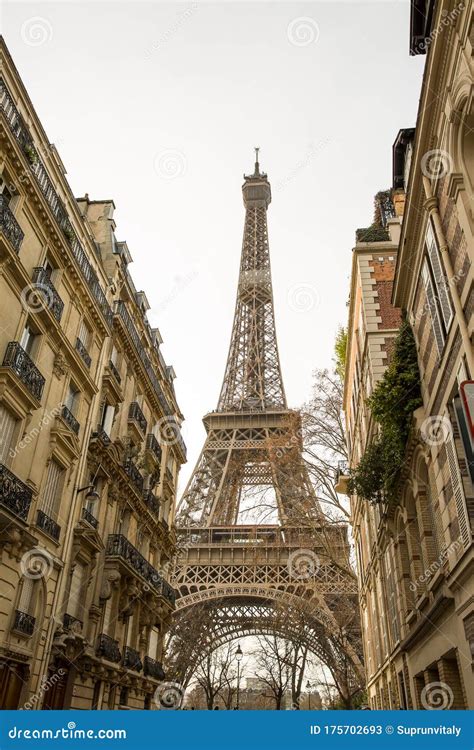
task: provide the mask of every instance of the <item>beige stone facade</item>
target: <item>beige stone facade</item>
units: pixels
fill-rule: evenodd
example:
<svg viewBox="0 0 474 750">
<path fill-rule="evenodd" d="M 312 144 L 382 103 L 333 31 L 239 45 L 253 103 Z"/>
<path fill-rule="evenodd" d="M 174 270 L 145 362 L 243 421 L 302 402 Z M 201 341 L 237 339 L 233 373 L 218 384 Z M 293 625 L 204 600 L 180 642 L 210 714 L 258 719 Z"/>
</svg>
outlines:
<svg viewBox="0 0 474 750">
<path fill-rule="evenodd" d="M 438 2 L 434 6 L 416 133 L 401 130 L 394 147 L 394 194 L 407 193 L 399 240 L 393 244 L 393 293 L 381 303 L 380 290 L 372 294 L 379 250 L 385 250 L 382 241 L 354 248 L 345 403 L 351 464 L 355 468 L 375 429 L 364 401 L 388 364 L 387 335 L 395 335 L 382 324 L 394 317 L 400 309 L 406 310 L 416 340 L 423 404 L 414 414 L 412 432 L 407 448 L 397 504 L 372 505 L 358 497 L 350 498 L 360 577 L 360 594 L 369 703 L 372 708 L 474 708 L 473 658 L 474 648 L 474 575 L 472 534 L 474 521 L 474 464 L 467 417 L 461 402 L 461 384 L 473 379 L 473 302 L 474 215 L 473 210 L 474 161 L 473 120 L 474 62 L 472 5 Z"/>
<path fill-rule="evenodd" d="M 175 593 L 166 578 L 175 542 L 173 527 L 177 475 L 186 455 L 179 427 L 182 419 L 173 388 L 174 373 L 160 354 L 160 332 L 148 324 L 146 294 L 135 289 L 128 268 L 131 258 L 126 243 L 116 240 L 113 202 L 73 198 L 57 149 L 50 144 L 6 48 L 1 41 L 1 58 L 0 269 L 0 708 L 154 708 L 153 695 L 164 675 L 161 664 L 164 635 L 174 606 Z"/>
</svg>

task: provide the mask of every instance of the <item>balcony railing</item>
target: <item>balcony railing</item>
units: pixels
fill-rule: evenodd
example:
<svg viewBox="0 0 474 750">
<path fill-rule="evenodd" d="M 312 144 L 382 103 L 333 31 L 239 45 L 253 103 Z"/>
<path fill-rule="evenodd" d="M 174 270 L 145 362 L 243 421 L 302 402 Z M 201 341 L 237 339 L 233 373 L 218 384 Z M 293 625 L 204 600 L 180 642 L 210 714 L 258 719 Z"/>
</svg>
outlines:
<svg viewBox="0 0 474 750">
<path fill-rule="evenodd" d="M 172 412 L 157 377 L 155 369 L 152 365 L 150 360 L 144 349 L 143 342 L 137 331 L 132 318 L 129 313 L 123 301 L 120 300 L 116 302 L 115 313 L 122 321 L 132 341 L 137 355 L 141 361 L 165 414 L 169 416 Z"/>
<path fill-rule="evenodd" d="M 0 505 L 6 508 L 15 515 L 26 522 L 33 494 L 32 490 L 26 485 L 4 465 L 0 463 Z"/>
<path fill-rule="evenodd" d="M 162 451 L 161 447 L 156 438 L 154 434 L 148 434 L 146 440 L 146 447 L 154 456 L 158 463 L 161 463 Z"/>
<path fill-rule="evenodd" d="M 5 195 L 0 195 L 0 228 L 2 232 L 9 241 L 17 253 L 19 253 L 24 234 L 10 209 Z"/>
<path fill-rule="evenodd" d="M 138 403 L 137 402 L 133 402 L 130 404 L 128 417 L 129 421 L 133 421 L 137 423 L 142 433 L 146 433 L 147 425 L 147 421 Z"/>
<path fill-rule="evenodd" d="M 139 470 L 131 460 L 129 460 L 124 463 L 124 470 L 140 493 L 143 491 L 143 487 L 144 479 Z"/>
<path fill-rule="evenodd" d="M 75 348 L 78 352 L 88 368 L 90 368 L 91 362 L 91 358 L 87 350 L 82 341 L 78 338 L 76 338 L 76 343 Z"/>
<path fill-rule="evenodd" d="M 122 383 L 121 382 L 121 377 L 119 372 L 117 368 L 111 360 L 109 362 L 109 367 L 112 373 L 118 384 Z"/>
<path fill-rule="evenodd" d="M 83 507 L 82 512 L 82 516 L 85 521 L 94 528 L 97 529 L 98 525 L 98 520 L 93 514 L 90 510 L 85 507 Z"/>
<path fill-rule="evenodd" d="M 67 613 L 65 613 L 63 617 L 63 624 L 65 629 L 70 630 L 82 630 L 83 622 L 74 616 Z"/>
<path fill-rule="evenodd" d="M 40 372 L 31 359 L 18 342 L 14 341 L 8 344 L 3 361 L 3 366 L 8 367 L 12 369 L 34 397 L 39 401 L 41 400 L 45 379 Z"/>
<path fill-rule="evenodd" d="M 96 430 L 92 433 L 92 438 L 96 438 L 100 440 L 106 445 L 109 445 L 111 442 L 110 436 L 107 434 L 101 425 L 98 425 Z"/>
<path fill-rule="evenodd" d="M 38 510 L 36 526 L 41 529 L 51 537 L 56 540 L 59 540 L 60 534 L 60 526 L 51 518 L 41 510 Z"/>
<path fill-rule="evenodd" d="M 154 494 L 150 491 L 146 491 L 144 495 L 144 499 L 145 503 L 152 513 L 158 517 L 160 509 L 160 503 Z"/>
<path fill-rule="evenodd" d="M 158 680 L 165 680 L 165 673 L 160 662 L 155 660 L 149 656 L 145 656 L 144 661 L 144 674 Z"/>
<path fill-rule="evenodd" d="M 134 571 L 148 582 L 154 586 L 155 590 L 166 598 L 173 604 L 176 597 L 176 592 L 162 577 L 158 572 L 141 554 L 129 541 L 125 536 L 118 534 L 113 534 L 108 536 L 106 551 L 107 556 L 115 556 L 119 557 L 126 562 Z"/>
<path fill-rule="evenodd" d="M 44 294 L 46 307 L 50 310 L 57 321 L 60 322 L 64 307 L 64 303 L 60 297 L 49 276 L 43 267 L 35 267 L 33 274 L 33 280 L 37 293 L 41 293 Z"/>
<path fill-rule="evenodd" d="M 143 670 L 143 665 L 138 652 L 130 647 L 127 646 L 125 649 L 122 664 L 123 662 L 123 666 L 134 671 L 139 672 Z"/>
<path fill-rule="evenodd" d="M 34 146 L 33 140 L 23 119 L 17 109 L 3 79 L 0 77 L 0 109 L 6 118 L 12 133 L 25 154 L 32 152 L 35 160 L 30 160 L 30 169 L 57 223 L 67 238 L 73 254 L 87 286 L 98 305 L 108 325 L 112 326 L 113 314 L 97 276 L 93 269 L 69 219 L 67 211 L 56 191 L 40 156 Z"/>
<path fill-rule="evenodd" d="M 63 405 L 61 413 L 62 418 L 69 427 L 76 435 L 79 433 L 80 425 L 72 413 L 67 406 Z"/>
<path fill-rule="evenodd" d="M 100 634 L 98 639 L 97 650 L 97 655 L 101 656 L 110 661 L 116 663 L 120 662 L 122 657 L 119 647 L 118 641 L 105 634 Z"/>
<path fill-rule="evenodd" d="M 35 624 L 35 617 L 29 614 L 23 612 L 19 610 L 16 610 L 12 629 L 15 631 L 23 634 L 29 636 L 33 635 Z"/>
</svg>

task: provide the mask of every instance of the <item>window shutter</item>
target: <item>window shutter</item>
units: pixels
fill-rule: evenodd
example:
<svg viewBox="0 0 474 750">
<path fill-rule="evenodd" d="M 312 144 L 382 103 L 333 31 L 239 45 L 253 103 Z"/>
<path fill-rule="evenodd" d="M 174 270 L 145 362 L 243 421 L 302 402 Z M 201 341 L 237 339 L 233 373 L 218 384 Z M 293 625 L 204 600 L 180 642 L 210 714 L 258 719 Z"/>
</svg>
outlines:
<svg viewBox="0 0 474 750">
<path fill-rule="evenodd" d="M 34 579 L 27 577 L 23 578 L 21 591 L 18 603 L 18 610 L 26 614 L 32 614 L 33 592 L 34 583 Z"/>
<path fill-rule="evenodd" d="M 436 240 L 430 223 L 428 224 L 426 236 L 426 245 L 433 272 L 436 290 L 446 331 L 448 330 L 453 316 L 453 312 L 448 287 L 441 263 L 440 255 Z"/>
<path fill-rule="evenodd" d="M 57 509 L 59 502 L 60 495 L 62 491 L 62 487 L 64 475 L 64 471 L 62 468 L 56 461 L 52 460 L 49 465 L 48 469 L 48 473 L 41 503 L 41 510 L 50 518 L 55 519 L 57 514 Z"/>
<path fill-rule="evenodd" d="M 12 443 L 16 426 L 16 420 L 10 412 L 2 406 L 0 409 L 0 463 L 7 465 L 9 465 L 9 453 Z"/>
<path fill-rule="evenodd" d="M 103 417 L 103 422 L 102 426 L 105 433 L 110 437 L 113 424 L 114 415 L 115 411 L 115 407 L 107 403 L 104 408 Z"/>
<path fill-rule="evenodd" d="M 471 544 L 471 535 L 470 524 L 464 494 L 461 475 L 457 458 L 455 444 L 452 435 L 447 435 L 445 443 L 452 484 L 453 491 L 458 519 L 461 539 L 465 548 Z"/>
<path fill-rule="evenodd" d="M 80 328 L 78 336 L 79 339 L 86 349 L 88 348 L 89 342 L 89 330 L 84 320 L 80 323 Z"/>
<path fill-rule="evenodd" d="M 151 658 L 156 659 L 157 653 L 159 635 L 156 627 L 153 627 L 150 633 L 150 638 L 149 645 L 148 654 Z"/>
<path fill-rule="evenodd" d="M 435 338 L 439 355 L 442 353 L 445 339 L 436 302 L 435 294 L 429 271 L 426 259 L 425 258 L 422 268 L 422 279 L 426 293 L 432 324 L 432 328 Z"/>
</svg>

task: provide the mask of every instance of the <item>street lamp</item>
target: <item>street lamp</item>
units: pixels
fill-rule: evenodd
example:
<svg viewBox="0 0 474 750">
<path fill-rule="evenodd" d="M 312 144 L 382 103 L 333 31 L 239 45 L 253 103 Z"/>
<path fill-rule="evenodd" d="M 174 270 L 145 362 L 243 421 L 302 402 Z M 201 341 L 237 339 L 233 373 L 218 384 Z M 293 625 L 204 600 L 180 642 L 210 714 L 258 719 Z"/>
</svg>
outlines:
<svg viewBox="0 0 474 750">
<path fill-rule="evenodd" d="M 77 495 L 83 492 L 87 491 L 85 497 L 86 501 L 89 500 L 96 500 L 100 498 L 100 496 L 95 487 L 96 486 L 92 484 L 86 486 L 82 488 L 77 489 Z"/>
<path fill-rule="evenodd" d="M 243 657 L 243 653 L 239 643 L 235 653 L 235 657 L 237 661 L 237 690 L 236 709 L 239 710 L 240 688 L 240 663 Z"/>
<path fill-rule="evenodd" d="M 305 687 L 308 693 L 308 707 L 310 711 L 311 709 L 311 685 L 308 679 Z"/>
</svg>

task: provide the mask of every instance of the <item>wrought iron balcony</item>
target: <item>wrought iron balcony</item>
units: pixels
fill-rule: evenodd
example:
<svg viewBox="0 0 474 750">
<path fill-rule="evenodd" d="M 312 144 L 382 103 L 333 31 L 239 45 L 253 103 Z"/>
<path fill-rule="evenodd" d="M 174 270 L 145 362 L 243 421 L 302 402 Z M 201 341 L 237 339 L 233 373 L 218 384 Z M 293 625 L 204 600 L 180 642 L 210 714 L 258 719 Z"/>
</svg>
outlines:
<svg viewBox="0 0 474 750">
<path fill-rule="evenodd" d="M 18 342 L 14 341 L 8 344 L 3 361 L 3 366 L 11 368 L 28 389 L 33 396 L 39 401 L 41 400 L 45 379 L 40 372 L 31 359 Z"/>
<path fill-rule="evenodd" d="M 142 337 L 139 335 L 132 318 L 123 301 L 119 300 L 116 303 L 114 312 L 120 318 L 132 341 L 136 353 L 142 364 L 165 414 L 169 416 L 172 412 L 159 381 L 154 368 L 144 348 Z"/>
<path fill-rule="evenodd" d="M 154 434 L 148 434 L 146 440 L 146 447 L 153 455 L 158 463 L 161 463 L 162 451 L 161 447 Z"/>
<path fill-rule="evenodd" d="M 144 479 L 139 470 L 131 460 L 127 460 L 124 464 L 124 470 L 140 493 L 143 491 L 143 487 Z"/>
<path fill-rule="evenodd" d="M 15 631 L 23 634 L 29 636 L 33 635 L 35 624 L 35 617 L 29 614 L 23 612 L 19 610 L 16 610 L 12 629 Z"/>
<path fill-rule="evenodd" d="M 65 613 L 63 617 L 63 624 L 65 629 L 70 630 L 81 630 L 83 626 L 83 622 L 77 618 L 67 613 Z"/>
<path fill-rule="evenodd" d="M 5 195 L 0 195 L 0 229 L 5 236 L 9 241 L 17 253 L 19 253 L 24 234 L 10 209 Z"/>
<path fill-rule="evenodd" d="M 128 420 L 136 422 L 140 429 L 142 433 L 146 433 L 147 425 L 147 421 L 138 403 L 136 402 L 131 402 L 129 409 Z"/>
<path fill-rule="evenodd" d="M 119 385 L 121 382 L 121 377 L 119 372 L 117 368 L 111 360 L 109 360 L 109 367 L 117 382 Z"/>
<path fill-rule="evenodd" d="M 91 437 L 94 438 L 101 440 L 105 445 L 109 445 L 111 442 L 110 436 L 107 434 L 101 425 L 98 425 L 96 430 L 93 432 Z"/>
<path fill-rule="evenodd" d="M 138 672 L 142 671 L 143 665 L 139 653 L 135 650 L 128 646 L 125 649 L 122 663 L 124 667 L 132 670 Z"/>
<path fill-rule="evenodd" d="M 176 592 L 162 577 L 158 572 L 141 554 L 129 541 L 125 536 L 118 534 L 113 534 L 108 536 L 106 551 L 106 555 L 111 556 L 117 556 L 123 560 L 139 575 L 154 587 L 157 592 L 174 604 L 176 596 Z"/>
<path fill-rule="evenodd" d="M 72 252 L 87 286 L 98 305 L 109 326 L 113 324 L 113 314 L 97 276 L 91 265 L 85 252 L 71 224 L 65 207 L 58 195 L 38 152 L 34 147 L 33 140 L 23 119 L 17 109 L 3 78 L 0 78 L 0 109 L 3 113 L 14 137 L 25 154 L 33 151 L 35 155 L 34 162 L 30 162 L 30 170 L 51 211 L 57 223 L 67 238 Z"/>
<path fill-rule="evenodd" d="M 94 516 L 92 512 L 90 511 L 85 507 L 83 507 L 82 512 L 82 516 L 85 521 L 94 528 L 97 529 L 98 527 L 98 519 Z"/>
<path fill-rule="evenodd" d="M 122 657 L 119 647 L 118 641 L 105 634 L 100 634 L 98 639 L 97 650 L 97 655 L 101 656 L 110 661 L 116 663 L 120 662 Z"/>
<path fill-rule="evenodd" d="M 153 492 L 148 490 L 144 494 L 144 499 L 145 503 L 152 513 L 158 517 L 160 509 L 160 502 L 153 493 Z"/>
<path fill-rule="evenodd" d="M 26 485 L 4 465 L 0 463 L 0 505 L 6 508 L 24 521 L 26 522 L 31 502 L 33 491 Z"/>
<path fill-rule="evenodd" d="M 158 680 L 165 680 L 165 673 L 160 662 L 148 656 L 145 656 L 144 661 L 144 674 Z"/>
<path fill-rule="evenodd" d="M 73 432 L 78 435 L 80 427 L 79 423 L 74 416 L 67 406 L 63 405 L 61 413 L 61 417 Z"/>
<path fill-rule="evenodd" d="M 44 300 L 46 307 L 50 310 L 57 321 L 60 322 L 64 307 L 64 303 L 58 294 L 46 270 L 42 267 L 35 267 L 33 274 L 33 282 L 37 290 L 38 294 L 42 293 L 45 299 Z"/>
<path fill-rule="evenodd" d="M 92 360 L 83 343 L 79 338 L 76 338 L 76 343 L 75 348 L 78 352 L 88 368 L 90 368 L 91 362 Z"/>
<path fill-rule="evenodd" d="M 61 528 L 56 522 L 41 510 L 38 510 L 36 526 L 41 529 L 51 537 L 56 540 L 59 540 Z"/>
</svg>

